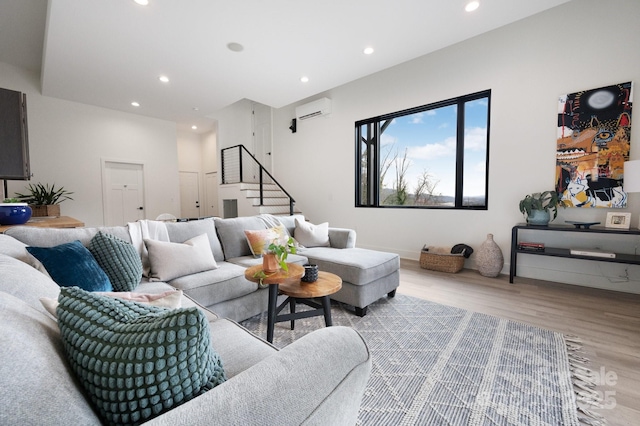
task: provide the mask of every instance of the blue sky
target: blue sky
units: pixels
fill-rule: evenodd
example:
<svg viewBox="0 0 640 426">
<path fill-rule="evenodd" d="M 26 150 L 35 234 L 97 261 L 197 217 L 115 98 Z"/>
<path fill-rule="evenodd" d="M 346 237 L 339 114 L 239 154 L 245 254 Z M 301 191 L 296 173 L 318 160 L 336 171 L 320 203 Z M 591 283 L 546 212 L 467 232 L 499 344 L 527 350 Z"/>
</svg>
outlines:
<svg viewBox="0 0 640 426">
<path fill-rule="evenodd" d="M 406 176 L 409 183 L 409 192 L 413 193 L 419 178 L 425 170 L 439 183 L 434 192 L 453 196 L 455 191 L 456 125 L 456 105 L 441 108 L 394 119 L 382 136 L 382 157 L 388 149 L 397 150 L 400 158 L 404 155 L 406 149 L 410 165 Z M 486 136 L 488 99 L 481 99 L 473 102 L 468 102 L 466 106 L 465 151 L 465 196 L 484 195 L 486 162 Z M 386 175 L 384 187 L 392 187 L 395 180 L 395 170 L 392 166 Z"/>
</svg>

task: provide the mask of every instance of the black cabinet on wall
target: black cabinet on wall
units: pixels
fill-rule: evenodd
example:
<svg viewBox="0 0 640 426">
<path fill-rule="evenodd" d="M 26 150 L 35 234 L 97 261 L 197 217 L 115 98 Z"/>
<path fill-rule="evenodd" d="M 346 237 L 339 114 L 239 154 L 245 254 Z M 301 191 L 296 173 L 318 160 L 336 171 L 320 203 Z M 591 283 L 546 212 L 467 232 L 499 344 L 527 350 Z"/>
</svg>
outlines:
<svg viewBox="0 0 640 426">
<path fill-rule="evenodd" d="M 30 176 L 30 171 L 28 141 L 26 101 L 26 95 L 16 91 L 0 88 L 0 179 L 11 180 L 28 180 Z"/>
</svg>

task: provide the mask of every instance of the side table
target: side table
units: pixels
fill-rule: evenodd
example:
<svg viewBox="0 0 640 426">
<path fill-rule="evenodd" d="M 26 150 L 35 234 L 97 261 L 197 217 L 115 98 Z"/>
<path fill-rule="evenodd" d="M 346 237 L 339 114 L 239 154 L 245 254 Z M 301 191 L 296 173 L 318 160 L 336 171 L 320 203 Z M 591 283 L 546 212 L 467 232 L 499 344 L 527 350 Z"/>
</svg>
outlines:
<svg viewBox="0 0 640 426">
<path fill-rule="evenodd" d="M 8 229 L 14 226 L 27 226 L 47 228 L 69 228 L 84 227 L 85 223 L 74 218 L 66 216 L 61 216 L 56 218 L 42 217 L 32 217 L 29 221 L 24 224 L 20 225 L 6 225 L 0 226 L 0 233 L 4 233 Z"/>
<path fill-rule="evenodd" d="M 304 268 L 296 264 L 288 264 L 288 272 L 280 270 L 261 279 L 254 276 L 258 272 L 262 271 L 262 264 L 251 266 L 245 270 L 245 278 L 250 281 L 269 285 L 268 316 L 267 337 L 267 341 L 273 343 L 273 332 L 277 314 L 277 298 L 279 290 L 279 285 L 291 282 L 299 282 L 304 274 Z"/>
<path fill-rule="evenodd" d="M 272 344 L 275 322 L 291 321 L 291 326 L 293 330 L 295 319 L 324 315 L 326 326 L 332 326 L 330 303 L 330 295 L 338 291 L 342 285 L 341 277 L 320 270 L 318 280 L 312 283 L 305 283 L 300 281 L 304 273 L 304 268 L 296 264 L 289 264 L 289 271 L 285 272 L 281 270 L 262 279 L 262 284 L 269 284 L 268 320 L 267 329 L 267 341 Z M 245 270 L 245 279 L 254 282 L 260 282 L 260 279 L 253 276 L 262 270 L 262 265 L 255 265 Z M 295 312 L 295 305 L 298 301 L 316 309 L 309 311 Z M 277 306 L 277 297 L 279 293 L 287 295 L 287 299 L 279 306 Z M 278 315 L 286 304 L 290 306 L 291 314 Z M 321 305 L 310 299 L 321 298 Z"/>
<path fill-rule="evenodd" d="M 279 313 L 283 306 L 288 302 L 290 307 L 290 314 L 278 316 L 279 322 L 290 319 L 291 323 L 291 328 L 293 331 L 295 324 L 295 319 L 298 319 L 321 315 L 324 315 L 325 323 L 327 327 L 332 325 L 330 301 L 330 296 L 340 290 L 342 286 L 342 279 L 338 276 L 329 272 L 319 271 L 318 278 L 315 282 L 291 282 L 280 285 L 280 293 L 289 296 L 278 309 L 276 313 Z M 296 303 L 301 303 L 316 309 L 296 313 Z M 321 305 L 314 301 L 315 298 L 321 298 Z"/>
</svg>

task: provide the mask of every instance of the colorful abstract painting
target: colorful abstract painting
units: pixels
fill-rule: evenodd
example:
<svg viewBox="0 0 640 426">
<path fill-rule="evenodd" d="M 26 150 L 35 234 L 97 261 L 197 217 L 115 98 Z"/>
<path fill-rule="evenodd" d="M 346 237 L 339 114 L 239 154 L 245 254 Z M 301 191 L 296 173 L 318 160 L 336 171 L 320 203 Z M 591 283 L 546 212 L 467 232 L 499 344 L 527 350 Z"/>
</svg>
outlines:
<svg viewBox="0 0 640 426">
<path fill-rule="evenodd" d="M 615 85 L 563 95 L 559 99 L 556 165 L 556 190 L 566 206 L 583 207 L 625 208 L 627 201 L 627 196 L 623 189 L 624 162 L 629 159 L 632 114 L 632 81 Z"/>
</svg>

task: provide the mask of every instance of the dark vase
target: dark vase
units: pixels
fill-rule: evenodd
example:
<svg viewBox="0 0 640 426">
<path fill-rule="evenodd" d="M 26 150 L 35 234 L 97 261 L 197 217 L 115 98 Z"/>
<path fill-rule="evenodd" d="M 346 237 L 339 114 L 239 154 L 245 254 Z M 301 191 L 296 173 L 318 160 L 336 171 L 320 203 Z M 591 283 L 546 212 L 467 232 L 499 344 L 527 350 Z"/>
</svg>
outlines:
<svg viewBox="0 0 640 426">
<path fill-rule="evenodd" d="M 0 203 L 0 225 L 18 225 L 26 223 L 31 217 L 32 213 L 31 209 L 27 203 Z"/>
<path fill-rule="evenodd" d="M 317 281 L 318 277 L 318 266 L 314 264 L 305 264 L 304 266 L 305 272 L 304 276 L 301 279 L 301 281 L 306 282 L 313 282 Z"/>
</svg>

